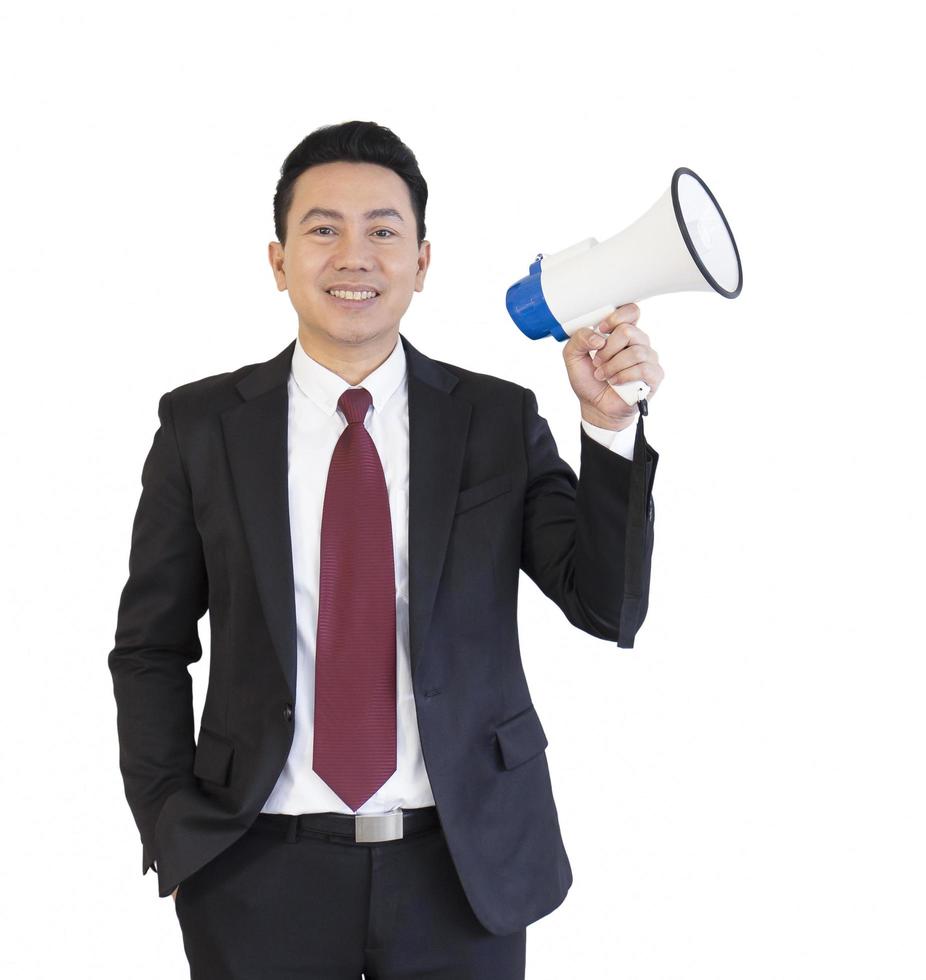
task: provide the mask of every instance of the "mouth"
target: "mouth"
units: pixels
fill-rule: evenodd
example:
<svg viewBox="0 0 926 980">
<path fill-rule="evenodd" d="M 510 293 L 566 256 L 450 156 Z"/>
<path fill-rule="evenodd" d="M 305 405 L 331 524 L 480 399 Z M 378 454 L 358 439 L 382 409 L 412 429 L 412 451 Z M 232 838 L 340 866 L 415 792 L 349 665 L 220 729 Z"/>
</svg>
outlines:
<svg viewBox="0 0 926 980">
<path fill-rule="evenodd" d="M 356 299 L 348 298 L 344 291 L 338 291 L 342 295 L 335 295 L 326 290 L 326 294 L 330 300 L 343 308 L 360 310 L 372 306 L 378 299 L 380 294 L 376 294 L 366 299 Z"/>
</svg>

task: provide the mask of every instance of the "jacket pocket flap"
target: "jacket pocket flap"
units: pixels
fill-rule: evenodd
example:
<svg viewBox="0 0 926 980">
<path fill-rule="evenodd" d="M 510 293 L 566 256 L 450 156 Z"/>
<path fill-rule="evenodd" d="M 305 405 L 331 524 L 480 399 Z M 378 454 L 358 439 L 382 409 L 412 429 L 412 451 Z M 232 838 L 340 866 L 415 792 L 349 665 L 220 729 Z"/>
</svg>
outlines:
<svg viewBox="0 0 926 980">
<path fill-rule="evenodd" d="M 195 754 L 193 772 L 196 777 L 224 786 L 228 784 L 231 764 L 234 753 L 234 744 L 230 739 L 201 727 Z"/>
<path fill-rule="evenodd" d="M 537 755 L 547 747 L 548 742 L 535 708 L 531 706 L 519 714 L 507 720 L 497 727 L 496 734 L 505 769 L 513 769 Z"/>
<path fill-rule="evenodd" d="M 455 515 L 460 513 L 510 490 L 512 486 L 512 475 L 506 472 L 467 488 L 459 492 L 455 511 Z"/>
</svg>

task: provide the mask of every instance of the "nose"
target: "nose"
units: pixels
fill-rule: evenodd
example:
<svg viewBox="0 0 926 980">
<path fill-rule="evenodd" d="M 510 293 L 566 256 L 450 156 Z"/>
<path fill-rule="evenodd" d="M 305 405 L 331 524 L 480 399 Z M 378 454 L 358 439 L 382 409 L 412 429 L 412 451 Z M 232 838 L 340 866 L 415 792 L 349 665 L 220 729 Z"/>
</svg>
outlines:
<svg viewBox="0 0 926 980">
<path fill-rule="evenodd" d="M 371 245 L 363 233 L 355 233 L 345 230 L 341 235 L 334 257 L 334 264 L 337 269 L 349 269 L 368 270 L 373 264 Z"/>
</svg>

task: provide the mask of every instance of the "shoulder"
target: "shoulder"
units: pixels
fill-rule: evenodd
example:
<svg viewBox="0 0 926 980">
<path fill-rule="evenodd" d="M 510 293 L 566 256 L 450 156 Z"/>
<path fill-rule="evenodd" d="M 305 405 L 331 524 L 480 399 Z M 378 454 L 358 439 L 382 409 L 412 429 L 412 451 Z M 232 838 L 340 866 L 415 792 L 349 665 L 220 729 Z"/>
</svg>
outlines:
<svg viewBox="0 0 926 980">
<path fill-rule="evenodd" d="M 452 394 L 476 401 L 501 401 L 507 403 L 514 401 L 519 403 L 523 400 L 528 389 L 513 381 L 486 373 L 477 372 L 449 362 L 436 360 L 434 361 L 459 379 Z"/>
<path fill-rule="evenodd" d="M 236 387 L 241 380 L 266 362 L 254 362 L 229 370 L 185 382 L 167 391 L 161 398 L 168 402 L 176 426 L 183 428 L 217 422 L 221 413 L 227 409 L 242 403 L 242 398 Z"/>
</svg>

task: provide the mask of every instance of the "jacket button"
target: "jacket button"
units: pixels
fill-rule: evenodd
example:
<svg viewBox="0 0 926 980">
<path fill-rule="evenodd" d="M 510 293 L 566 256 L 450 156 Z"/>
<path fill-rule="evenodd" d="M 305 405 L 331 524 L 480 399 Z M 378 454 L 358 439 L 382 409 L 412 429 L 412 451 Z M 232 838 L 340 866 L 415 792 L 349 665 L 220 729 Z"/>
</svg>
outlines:
<svg viewBox="0 0 926 980">
<path fill-rule="evenodd" d="M 284 719 L 288 722 L 292 720 L 293 714 L 293 710 L 292 705 L 286 704 L 283 709 L 283 715 Z"/>
</svg>

